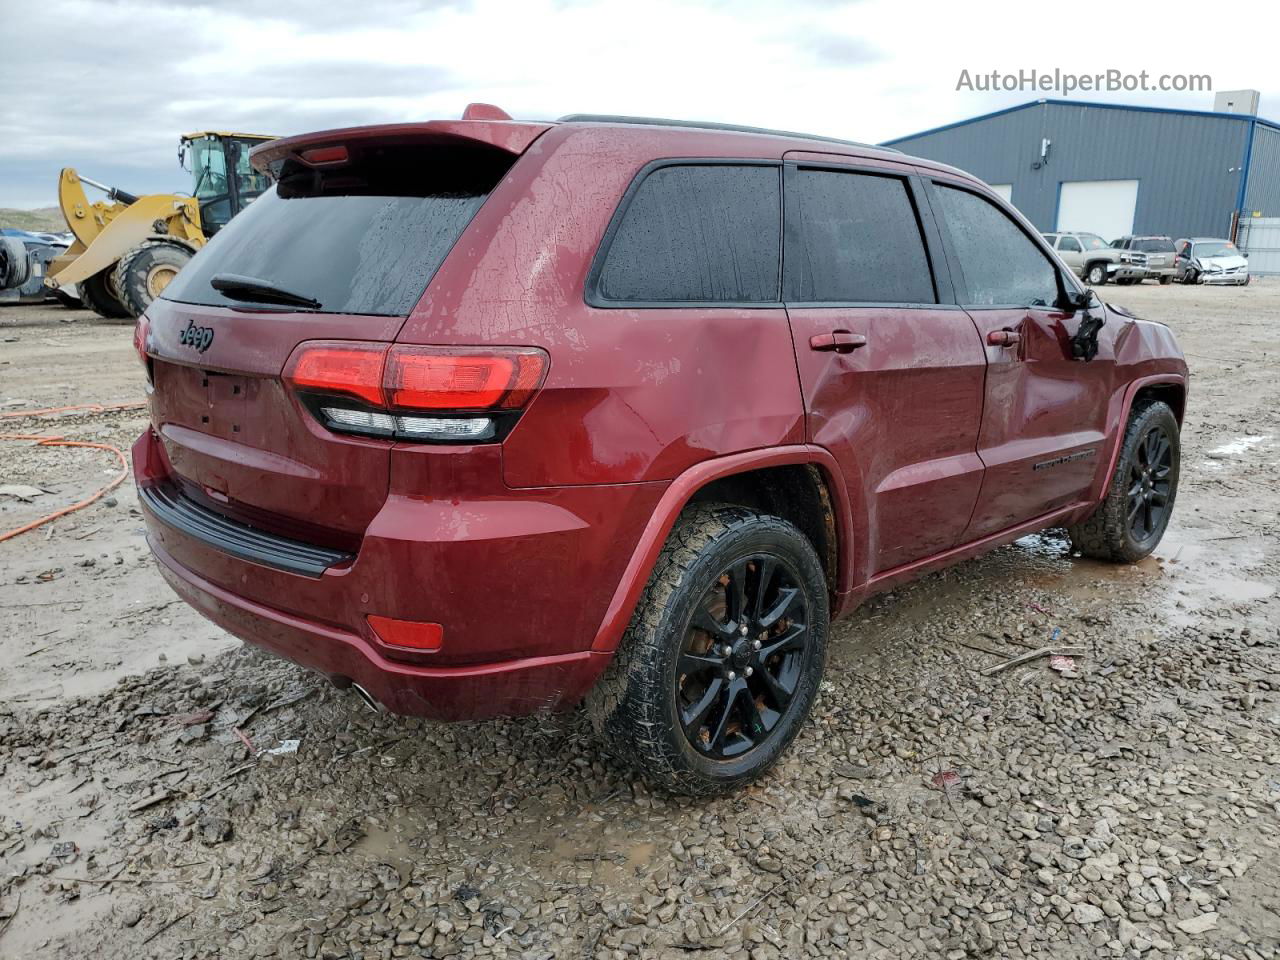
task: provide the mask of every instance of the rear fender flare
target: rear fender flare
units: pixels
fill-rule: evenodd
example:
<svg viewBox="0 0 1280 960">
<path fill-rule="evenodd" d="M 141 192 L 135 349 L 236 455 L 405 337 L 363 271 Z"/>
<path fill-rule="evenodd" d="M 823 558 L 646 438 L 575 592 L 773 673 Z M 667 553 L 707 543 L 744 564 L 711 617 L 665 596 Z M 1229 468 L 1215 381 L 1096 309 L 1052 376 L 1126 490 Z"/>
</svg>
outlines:
<svg viewBox="0 0 1280 960">
<path fill-rule="evenodd" d="M 839 610 L 850 587 L 849 581 L 853 567 L 854 526 L 843 476 L 833 456 L 820 446 L 796 444 L 734 454 L 700 462 L 677 476 L 665 491 L 643 531 L 612 597 L 591 648 L 594 653 L 611 654 L 621 641 L 660 553 L 681 512 L 700 488 L 718 479 L 755 470 L 792 464 L 812 464 L 821 471 L 830 497 L 838 543 L 837 552 L 836 595 L 831 598 L 833 615 Z"/>
</svg>

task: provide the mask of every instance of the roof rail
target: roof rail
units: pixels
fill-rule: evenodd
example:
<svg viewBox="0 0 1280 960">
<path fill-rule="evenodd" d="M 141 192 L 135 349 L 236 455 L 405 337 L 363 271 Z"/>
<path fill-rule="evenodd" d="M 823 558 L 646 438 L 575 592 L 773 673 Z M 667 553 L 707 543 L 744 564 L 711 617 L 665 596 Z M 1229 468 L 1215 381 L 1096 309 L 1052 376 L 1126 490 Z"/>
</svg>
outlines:
<svg viewBox="0 0 1280 960">
<path fill-rule="evenodd" d="M 568 114 L 558 119 L 558 123 L 606 123 L 663 126 L 745 133 L 792 138 L 874 149 L 895 153 L 903 152 L 896 148 L 806 133 L 708 121 L 698 121 L 602 114 L 584 114 Z"/>
</svg>

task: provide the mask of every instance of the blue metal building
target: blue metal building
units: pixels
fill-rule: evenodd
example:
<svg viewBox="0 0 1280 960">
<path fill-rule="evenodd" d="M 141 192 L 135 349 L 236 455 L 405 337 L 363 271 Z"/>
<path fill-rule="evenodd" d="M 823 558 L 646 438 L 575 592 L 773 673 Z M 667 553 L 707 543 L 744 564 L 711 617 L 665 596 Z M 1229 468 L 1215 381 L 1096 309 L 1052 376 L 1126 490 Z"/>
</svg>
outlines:
<svg viewBox="0 0 1280 960">
<path fill-rule="evenodd" d="M 995 186 L 1041 230 L 1088 230 L 1111 240 L 1124 233 L 1174 236 L 1232 236 L 1236 218 L 1280 218 L 1280 124 L 1249 114 L 1129 106 L 1060 100 L 1039 100 L 885 142 L 905 152 L 965 169 Z"/>
</svg>

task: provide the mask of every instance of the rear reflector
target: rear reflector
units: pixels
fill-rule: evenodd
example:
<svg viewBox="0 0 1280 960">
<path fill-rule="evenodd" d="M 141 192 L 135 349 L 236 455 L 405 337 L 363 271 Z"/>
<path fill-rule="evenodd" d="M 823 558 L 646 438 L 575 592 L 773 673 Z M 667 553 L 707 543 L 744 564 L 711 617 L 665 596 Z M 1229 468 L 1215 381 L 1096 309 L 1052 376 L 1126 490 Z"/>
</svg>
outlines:
<svg viewBox="0 0 1280 960">
<path fill-rule="evenodd" d="M 437 623 L 409 621 L 374 615 L 368 615 L 367 620 L 378 638 L 389 645 L 424 651 L 435 651 L 441 649 L 443 638 L 443 626 Z"/>
</svg>

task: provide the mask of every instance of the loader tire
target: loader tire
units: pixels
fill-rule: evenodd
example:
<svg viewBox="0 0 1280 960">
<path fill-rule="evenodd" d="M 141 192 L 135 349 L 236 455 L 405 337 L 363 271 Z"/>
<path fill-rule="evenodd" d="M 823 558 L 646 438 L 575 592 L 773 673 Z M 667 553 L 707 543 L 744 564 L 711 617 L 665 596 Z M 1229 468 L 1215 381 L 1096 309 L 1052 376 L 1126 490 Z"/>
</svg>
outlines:
<svg viewBox="0 0 1280 960">
<path fill-rule="evenodd" d="M 124 255 L 117 264 L 114 275 L 115 288 L 120 291 L 120 297 L 133 316 L 140 316 L 161 293 L 177 273 L 191 258 L 191 252 L 177 244 L 162 240 L 146 241 Z"/>
<path fill-rule="evenodd" d="M 108 268 L 98 272 L 78 284 L 80 297 L 84 305 L 103 318 L 113 320 L 132 319 L 132 315 L 112 290 L 110 280 L 111 270 Z"/>
<path fill-rule="evenodd" d="M 16 237 L 0 236 L 0 290 L 19 288 L 26 284 L 30 277 L 30 267 L 29 256 L 24 243 Z"/>
</svg>

